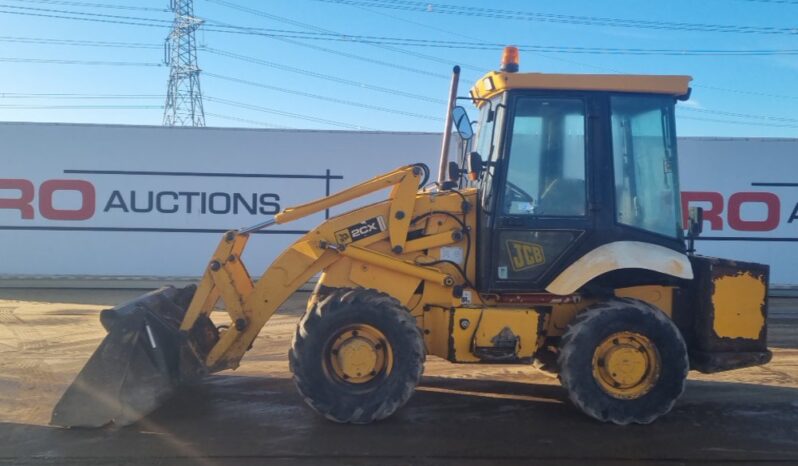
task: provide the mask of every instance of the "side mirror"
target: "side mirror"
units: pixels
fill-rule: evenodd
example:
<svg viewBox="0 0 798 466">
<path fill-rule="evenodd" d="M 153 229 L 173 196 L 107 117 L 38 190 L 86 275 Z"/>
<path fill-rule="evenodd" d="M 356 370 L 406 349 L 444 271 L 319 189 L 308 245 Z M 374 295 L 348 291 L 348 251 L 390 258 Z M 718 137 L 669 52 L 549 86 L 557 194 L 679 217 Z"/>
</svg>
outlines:
<svg viewBox="0 0 798 466">
<path fill-rule="evenodd" d="M 687 253 L 691 255 L 695 253 L 695 239 L 702 233 L 703 225 L 703 208 L 699 207 L 690 207 L 688 215 L 688 238 Z"/>
<path fill-rule="evenodd" d="M 690 207 L 688 217 L 689 221 L 688 230 L 690 236 L 697 237 L 702 233 L 703 229 L 703 207 Z"/>
<path fill-rule="evenodd" d="M 467 159 L 467 169 L 468 179 L 473 181 L 478 180 L 483 168 L 483 162 L 481 157 L 478 152 L 470 152 L 470 153 Z"/>
<path fill-rule="evenodd" d="M 473 136 L 473 129 L 471 125 L 471 122 L 465 109 L 461 106 L 457 106 L 452 111 L 452 119 L 459 135 L 464 140 L 470 140 Z"/>
</svg>

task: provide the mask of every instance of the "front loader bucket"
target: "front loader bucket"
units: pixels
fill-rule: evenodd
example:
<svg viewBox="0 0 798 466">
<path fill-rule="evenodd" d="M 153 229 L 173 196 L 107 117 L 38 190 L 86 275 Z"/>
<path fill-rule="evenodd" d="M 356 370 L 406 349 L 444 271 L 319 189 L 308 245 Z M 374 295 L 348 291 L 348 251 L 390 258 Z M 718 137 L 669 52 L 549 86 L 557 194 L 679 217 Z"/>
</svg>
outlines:
<svg viewBox="0 0 798 466">
<path fill-rule="evenodd" d="M 181 382 L 201 374 L 203 366 L 189 342 L 191 335 L 180 335 L 179 326 L 195 290 L 194 285 L 184 288 L 164 287 L 111 309 L 102 310 L 100 319 L 108 334 L 54 408 L 50 424 L 66 427 L 99 427 L 112 423 L 122 426 L 132 424 L 154 410 L 170 397 Z M 206 326 L 216 331 L 208 319 Z"/>
</svg>

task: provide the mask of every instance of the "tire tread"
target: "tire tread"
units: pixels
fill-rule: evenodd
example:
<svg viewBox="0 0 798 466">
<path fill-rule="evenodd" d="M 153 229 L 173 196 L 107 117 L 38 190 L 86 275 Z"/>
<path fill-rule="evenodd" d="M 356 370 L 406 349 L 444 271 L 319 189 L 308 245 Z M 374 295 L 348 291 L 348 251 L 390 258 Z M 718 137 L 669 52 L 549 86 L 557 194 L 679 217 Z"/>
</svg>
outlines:
<svg viewBox="0 0 798 466">
<path fill-rule="evenodd" d="M 633 423 L 640 424 L 648 424 L 670 411 L 684 391 L 687 372 L 689 368 L 689 360 L 684 341 L 674 323 L 661 311 L 643 301 L 630 298 L 617 298 L 591 306 L 574 318 L 560 341 L 560 352 L 558 358 L 558 365 L 561 371 L 559 377 L 562 385 L 567 391 L 572 402 L 586 414 L 596 419 L 622 425 Z M 677 348 L 682 356 L 682 361 L 668 361 L 678 365 L 681 381 L 678 393 L 668 399 L 656 409 L 646 413 L 632 413 L 620 416 L 601 408 L 593 400 L 585 399 L 584 390 L 580 390 L 579 384 L 584 383 L 584 374 L 577 374 L 571 363 L 577 352 L 584 351 L 579 344 L 581 337 L 593 332 L 598 325 L 611 319 L 611 314 L 617 313 L 622 309 L 632 309 L 644 316 L 655 320 L 669 329 L 676 341 Z"/>
<path fill-rule="evenodd" d="M 289 364 L 297 390 L 309 406 L 330 420 L 341 423 L 352 423 L 363 424 L 387 418 L 408 401 L 420 381 L 423 371 L 423 364 L 426 354 L 423 337 L 415 319 L 400 302 L 388 294 L 371 289 L 339 288 L 315 301 L 298 323 L 289 352 Z M 324 401 L 318 395 L 318 388 L 307 381 L 303 374 L 304 370 L 301 364 L 302 355 L 307 339 L 313 335 L 316 328 L 326 316 L 345 311 L 351 307 L 379 308 L 388 315 L 407 337 L 411 344 L 410 348 L 402 348 L 403 357 L 409 357 L 416 362 L 409 373 L 399 375 L 404 379 L 399 392 L 376 403 L 369 407 L 359 406 L 352 408 L 341 407 Z"/>
</svg>

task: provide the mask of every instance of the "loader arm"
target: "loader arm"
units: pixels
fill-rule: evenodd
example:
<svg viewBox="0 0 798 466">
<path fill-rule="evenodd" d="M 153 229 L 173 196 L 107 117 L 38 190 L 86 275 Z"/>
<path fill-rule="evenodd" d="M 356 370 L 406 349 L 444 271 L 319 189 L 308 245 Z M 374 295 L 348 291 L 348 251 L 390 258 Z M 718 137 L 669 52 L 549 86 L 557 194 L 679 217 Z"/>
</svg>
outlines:
<svg viewBox="0 0 798 466">
<path fill-rule="evenodd" d="M 223 301 L 232 323 L 221 332 L 218 340 L 206 355 L 198 354 L 204 361 L 207 371 L 212 372 L 237 367 L 240 360 L 262 328 L 275 312 L 294 292 L 311 278 L 344 255 L 349 256 L 358 255 L 362 260 L 387 264 L 394 268 L 401 268 L 403 273 L 429 279 L 451 286 L 451 277 L 435 269 L 412 264 L 354 246 L 339 245 L 334 232 L 323 224 L 299 239 L 286 250 L 267 268 L 255 284 L 240 257 L 251 233 L 274 224 L 282 224 L 305 217 L 343 203 L 392 186 L 390 197 L 390 212 L 387 228 L 392 248 L 396 252 L 402 252 L 406 246 L 407 235 L 422 174 L 426 167 L 411 164 L 354 186 L 330 196 L 302 205 L 286 209 L 276 215 L 273 220 L 252 227 L 225 233 L 210 261 L 180 326 L 181 332 L 188 333 L 202 316 L 208 317 L 219 301 Z"/>
</svg>

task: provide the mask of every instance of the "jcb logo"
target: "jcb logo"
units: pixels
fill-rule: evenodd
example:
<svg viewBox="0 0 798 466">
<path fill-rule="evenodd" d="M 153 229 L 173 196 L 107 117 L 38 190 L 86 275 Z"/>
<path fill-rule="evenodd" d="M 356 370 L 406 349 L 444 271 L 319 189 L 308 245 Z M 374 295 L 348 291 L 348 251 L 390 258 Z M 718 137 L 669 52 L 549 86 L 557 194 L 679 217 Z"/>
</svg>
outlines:
<svg viewBox="0 0 798 466">
<path fill-rule="evenodd" d="M 346 244 L 372 236 L 386 230 L 386 226 L 384 218 L 381 216 L 368 219 L 361 223 L 353 225 L 341 230 L 335 232 L 336 239 L 339 244 Z"/>
<path fill-rule="evenodd" d="M 520 271 L 545 263 L 545 258 L 543 249 L 539 244 L 529 243 L 513 240 L 508 240 L 506 243 L 512 269 L 516 272 Z"/>
<path fill-rule="evenodd" d="M 337 232 L 336 233 L 336 238 L 338 243 L 341 244 L 347 244 L 351 242 L 352 242 L 352 238 L 350 235 L 348 230 L 342 230 Z"/>
</svg>

